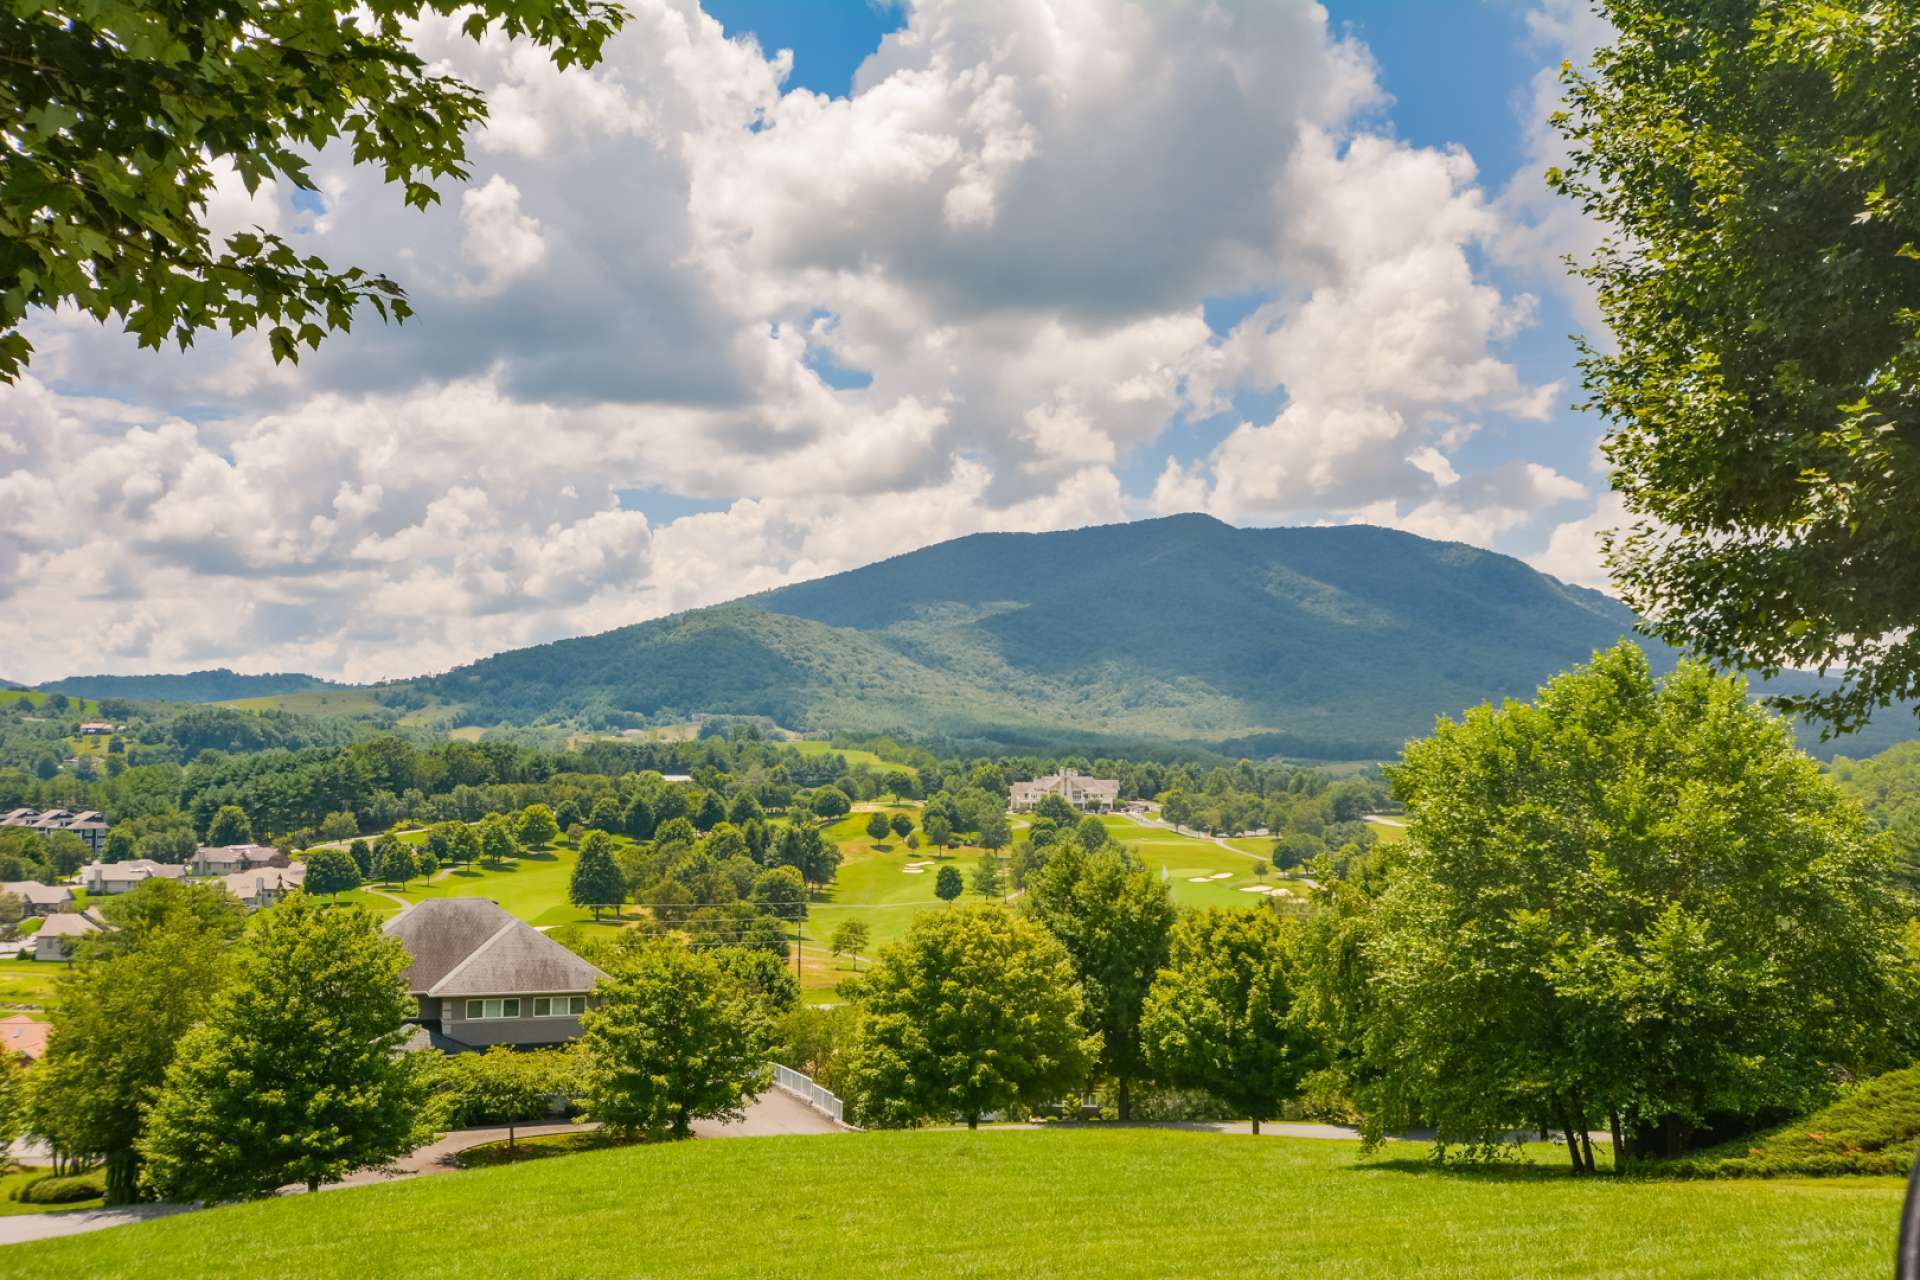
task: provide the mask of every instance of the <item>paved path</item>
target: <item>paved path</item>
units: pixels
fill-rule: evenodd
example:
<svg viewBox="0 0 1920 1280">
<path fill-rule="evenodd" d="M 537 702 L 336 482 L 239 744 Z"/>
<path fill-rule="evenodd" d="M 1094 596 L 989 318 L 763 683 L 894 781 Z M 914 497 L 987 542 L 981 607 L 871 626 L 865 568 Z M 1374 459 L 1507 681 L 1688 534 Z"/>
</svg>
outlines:
<svg viewBox="0 0 1920 1280">
<path fill-rule="evenodd" d="M 741 1120 L 728 1123 L 698 1121 L 693 1125 L 695 1137 L 703 1139 L 840 1133 L 850 1131 L 786 1091 L 775 1087 L 749 1103 Z M 121 1208 L 0 1216 L 0 1245 L 15 1244 L 125 1225 L 196 1209 L 195 1205 L 145 1204 Z M 453 1156 L 470 1148 L 508 1139 L 505 1126 L 453 1131 L 383 1169 L 363 1171 L 323 1190 L 388 1182 L 457 1171 Z M 590 1124 L 549 1124 L 517 1126 L 515 1136 L 523 1138 L 546 1134 L 587 1131 L 596 1127 Z M 282 1194 L 300 1194 L 305 1188 L 287 1188 Z"/>
<path fill-rule="evenodd" d="M 137 1223 L 186 1211 L 194 1207 L 189 1205 L 144 1204 L 113 1209 L 58 1211 L 36 1214 L 19 1214 L 0 1217 L 0 1245 L 22 1243 Z"/>
</svg>

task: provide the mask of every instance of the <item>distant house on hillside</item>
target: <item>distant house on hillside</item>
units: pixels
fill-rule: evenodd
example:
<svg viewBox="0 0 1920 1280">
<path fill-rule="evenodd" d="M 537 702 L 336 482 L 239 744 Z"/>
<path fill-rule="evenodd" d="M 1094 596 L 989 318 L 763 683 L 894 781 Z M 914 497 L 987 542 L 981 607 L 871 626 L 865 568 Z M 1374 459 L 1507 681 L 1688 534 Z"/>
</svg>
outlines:
<svg viewBox="0 0 1920 1280">
<path fill-rule="evenodd" d="M 228 875 L 258 867 L 286 867 L 290 860 L 275 847 L 253 844 L 240 844 L 228 846 L 198 848 L 188 865 L 193 875 Z"/>
<path fill-rule="evenodd" d="M 1030 810 L 1044 795 L 1059 795 L 1074 807 L 1086 812 L 1110 812 L 1116 804 L 1120 785 L 1118 779 L 1099 779 L 1085 777 L 1069 769 L 1030 781 L 1010 783 L 1010 807 L 1016 811 Z"/>
<path fill-rule="evenodd" d="M 71 959 L 71 943 L 78 938 L 103 931 L 104 924 L 97 915 L 89 911 L 80 913 L 62 912 L 49 916 L 33 936 L 32 958 L 36 961 L 65 961 Z"/>
<path fill-rule="evenodd" d="M 21 899 L 26 916 L 44 916 L 70 908 L 73 903 L 73 892 L 64 885 L 49 886 L 36 881 L 0 882 L 0 894 L 11 894 Z"/>
<path fill-rule="evenodd" d="M 83 722 L 79 727 L 80 734 L 88 736 L 105 736 L 116 732 L 117 726 L 109 722 Z"/>
<path fill-rule="evenodd" d="M 386 923 L 383 930 L 403 943 L 414 959 L 403 975 L 418 1004 L 417 1021 L 434 1047 L 450 1052 L 493 1045 L 553 1045 L 580 1035 L 580 1020 L 598 983 L 606 974 L 489 900 L 476 898 L 430 898 L 407 909 Z"/>
<path fill-rule="evenodd" d="M 304 865 L 280 867 L 263 866 L 231 873 L 220 877 L 220 884 L 251 912 L 278 902 L 287 895 L 302 887 L 306 869 Z"/>
<path fill-rule="evenodd" d="M 93 854 L 97 857 L 103 846 L 109 827 L 98 811 L 72 811 L 63 809 L 39 810 L 19 808 L 0 815 L 0 826 L 26 827 L 43 836 L 58 830 L 64 830 L 84 840 Z"/>
<path fill-rule="evenodd" d="M 23 1013 L 0 1018 L 0 1054 L 11 1054 L 30 1061 L 38 1059 L 45 1054 L 50 1029 L 49 1024 L 36 1021 Z"/>
<path fill-rule="evenodd" d="M 157 877 L 180 879 L 185 877 L 187 870 L 186 866 L 157 862 L 147 859 L 134 859 L 116 863 L 95 862 L 82 869 L 82 883 L 90 895 L 110 895 L 127 892 L 146 879 Z"/>
</svg>

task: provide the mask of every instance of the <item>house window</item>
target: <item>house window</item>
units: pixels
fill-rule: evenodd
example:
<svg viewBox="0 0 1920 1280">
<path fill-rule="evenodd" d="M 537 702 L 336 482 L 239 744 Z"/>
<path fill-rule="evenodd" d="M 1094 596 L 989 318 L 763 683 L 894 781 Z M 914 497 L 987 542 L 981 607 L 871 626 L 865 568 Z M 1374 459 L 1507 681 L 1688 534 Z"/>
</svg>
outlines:
<svg viewBox="0 0 1920 1280">
<path fill-rule="evenodd" d="M 516 1018 L 520 1016 L 520 1000 L 515 998 L 471 999 L 466 1001 L 466 1019 L 471 1020 L 490 1020 L 506 1018 Z"/>
<path fill-rule="evenodd" d="M 554 1017 L 577 1016 L 586 1010 L 585 996 L 566 996 L 535 997 L 533 1003 L 533 1017 Z"/>
</svg>

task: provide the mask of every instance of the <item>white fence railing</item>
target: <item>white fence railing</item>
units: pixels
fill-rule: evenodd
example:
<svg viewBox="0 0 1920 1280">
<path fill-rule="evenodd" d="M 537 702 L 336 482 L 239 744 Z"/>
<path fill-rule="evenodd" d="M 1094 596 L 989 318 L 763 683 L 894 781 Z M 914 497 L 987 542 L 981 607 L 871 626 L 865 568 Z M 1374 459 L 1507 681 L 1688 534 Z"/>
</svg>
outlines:
<svg viewBox="0 0 1920 1280">
<path fill-rule="evenodd" d="M 774 1079 L 777 1086 L 797 1096 L 838 1123 L 845 1124 L 843 1103 L 840 1098 L 819 1085 L 808 1076 L 779 1064 L 773 1063 Z"/>
</svg>

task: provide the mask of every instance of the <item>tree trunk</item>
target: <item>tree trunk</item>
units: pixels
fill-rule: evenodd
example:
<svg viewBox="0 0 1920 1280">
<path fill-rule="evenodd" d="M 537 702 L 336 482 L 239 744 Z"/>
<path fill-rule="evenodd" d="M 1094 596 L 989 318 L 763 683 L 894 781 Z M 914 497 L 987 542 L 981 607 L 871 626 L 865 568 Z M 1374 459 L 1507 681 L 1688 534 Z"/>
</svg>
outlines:
<svg viewBox="0 0 1920 1280">
<path fill-rule="evenodd" d="M 138 1200 L 138 1156 L 130 1149 L 122 1149 L 108 1153 L 105 1163 L 105 1203 L 110 1206 L 132 1204 Z"/>
<path fill-rule="evenodd" d="M 978 1126 L 979 1118 L 977 1114 L 969 1114 L 967 1118 L 967 1126 L 970 1131 L 977 1130 Z"/>
<path fill-rule="evenodd" d="M 1570 1109 L 1564 1101 L 1560 1105 L 1560 1121 L 1564 1139 L 1568 1147 L 1573 1171 L 1577 1174 L 1584 1171 L 1574 1125 L 1570 1115 Z"/>
<path fill-rule="evenodd" d="M 1121 1075 L 1118 1079 L 1117 1100 L 1117 1114 L 1120 1122 L 1130 1122 L 1132 1118 L 1132 1110 L 1129 1078 Z"/>
<path fill-rule="evenodd" d="M 1609 1110 L 1610 1129 L 1613 1153 L 1614 1170 L 1617 1175 L 1624 1170 L 1626 1162 L 1626 1152 L 1621 1119 L 1617 1107 Z"/>
<path fill-rule="evenodd" d="M 1580 1123 L 1580 1138 L 1584 1161 L 1584 1171 L 1590 1174 L 1595 1172 L 1595 1168 L 1590 1133 L 1583 1114 Z"/>
<path fill-rule="evenodd" d="M 516 1159 L 516 1123 L 510 1120 L 509 1125 L 509 1142 L 510 1160 Z"/>
<path fill-rule="evenodd" d="M 1261 1118 L 1257 1115 L 1251 1116 L 1251 1133 L 1257 1137 L 1260 1133 Z"/>
<path fill-rule="evenodd" d="M 307 1190 L 310 1194 L 315 1193 L 319 1190 L 321 1183 L 319 1177 L 309 1178 L 306 1185 Z"/>
</svg>

